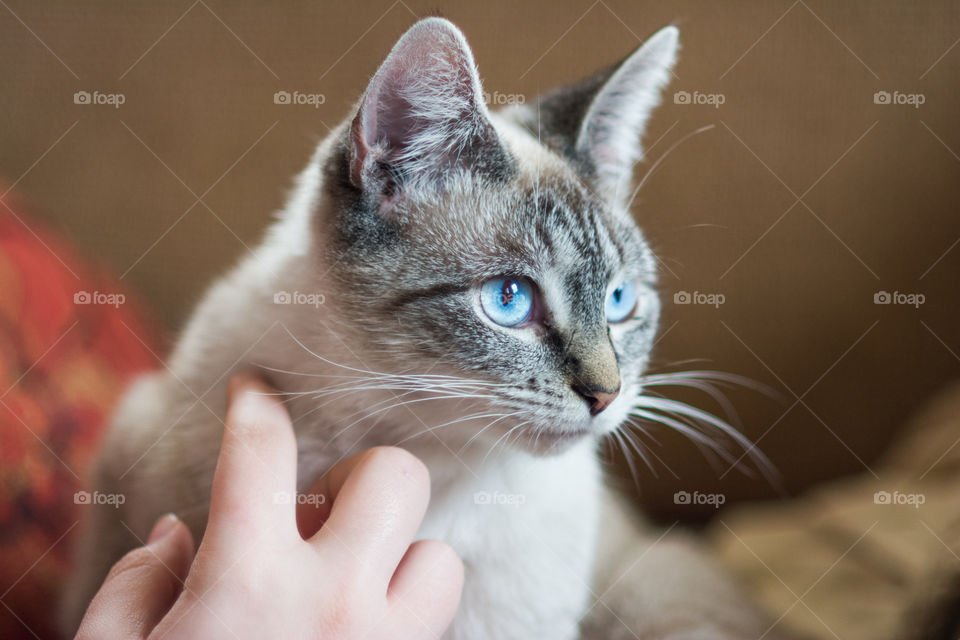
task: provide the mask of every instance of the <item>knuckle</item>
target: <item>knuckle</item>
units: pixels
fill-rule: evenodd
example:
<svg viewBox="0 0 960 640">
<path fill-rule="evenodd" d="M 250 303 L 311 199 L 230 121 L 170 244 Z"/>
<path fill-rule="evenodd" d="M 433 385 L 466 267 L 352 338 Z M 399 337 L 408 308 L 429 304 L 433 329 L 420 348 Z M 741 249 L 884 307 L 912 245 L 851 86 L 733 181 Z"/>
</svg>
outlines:
<svg viewBox="0 0 960 640">
<path fill-rule="evenodd" d="M 346 581 L 330 594 L 325 603 L 324 610 L 320 623 L 321 629 L 320 637 L 343 638 L 362 637 L 366 636 L 366 627 L 372 619 L 380 616 L 369 614 L 378 610 L 375 602 L 370 599 L 370 589 L 359 582 Z"/>
</svg>

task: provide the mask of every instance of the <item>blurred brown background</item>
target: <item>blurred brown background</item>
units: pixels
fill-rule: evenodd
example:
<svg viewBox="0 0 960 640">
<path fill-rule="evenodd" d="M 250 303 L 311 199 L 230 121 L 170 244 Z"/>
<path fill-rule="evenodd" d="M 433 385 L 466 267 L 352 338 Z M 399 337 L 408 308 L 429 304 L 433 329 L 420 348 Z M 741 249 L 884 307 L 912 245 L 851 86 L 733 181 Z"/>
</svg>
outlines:
<svg viewBox="0 0 960 640">
<path fill-rule="evenodd" d="M 468 34 L 488 91 L 527 97 L 622 58 L 661 25 L 678 23 L 684 48 L 675 78 L 646 135 L 650 153 L 640 175 L 676 141 L 705 124 L 716 126 L 680 145 L 650 177 L 634 209 L 662 261 L 665 312 L 657 354 L 658 369 L 709 367 L 748 375 L 781 391 L 786 400 L 774 401 L 753 392 L 732 390 L 746 432 L 779 467 L 789 493 L 841 474 L 866 473 L 911 410 L 960 371 L 960 306 L 957 293 L 960 212 L 960 5 L 953 2 L 648 2 L 604 0 L 593 2 L 340 2 L 228 3 L 209 0 L 156 3 L 3 1 L 0 13 L 0 174 L 90 254 L 100 257 L 148 302 L 174 333 L 213 276 L 230 266 L 258 238 L 317 141 L 344 117 L 395 40 L 417 17 L 439 10 Z M 676 490 L 724 491 L 730 500 L 776 494 L 768 483 L 707 465 L 701 453 L 681 438 L 658 430 L 657 476 L 640 472 L 641 497 L 651 509 L 673 513 Z M 325 95 L 320 107 L 274 104 L 277 90 Z M 78 91 L 123 94 L 123 105 L 74 104 Z M 723 295 L 722 306 L 673 304 L 676 292 Z M 923 305 L 874 304 L 880 291 L 924 295 Z"/>
</svg>

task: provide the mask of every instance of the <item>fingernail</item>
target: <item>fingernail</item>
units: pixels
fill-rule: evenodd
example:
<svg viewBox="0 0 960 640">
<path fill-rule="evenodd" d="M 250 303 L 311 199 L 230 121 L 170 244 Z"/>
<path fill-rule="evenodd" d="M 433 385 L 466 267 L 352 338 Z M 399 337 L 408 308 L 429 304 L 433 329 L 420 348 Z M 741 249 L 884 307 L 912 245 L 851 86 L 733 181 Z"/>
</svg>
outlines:
<svg viewBox="0 0 960 640">
<path fill-rule="evenodd" d="M 176 515 L 172 513 L 168 513 L 157 520 L 149 536 L 147 543 L 149 545 L 169 535 L 174 529 L 179 520 Z"/>
</svg>

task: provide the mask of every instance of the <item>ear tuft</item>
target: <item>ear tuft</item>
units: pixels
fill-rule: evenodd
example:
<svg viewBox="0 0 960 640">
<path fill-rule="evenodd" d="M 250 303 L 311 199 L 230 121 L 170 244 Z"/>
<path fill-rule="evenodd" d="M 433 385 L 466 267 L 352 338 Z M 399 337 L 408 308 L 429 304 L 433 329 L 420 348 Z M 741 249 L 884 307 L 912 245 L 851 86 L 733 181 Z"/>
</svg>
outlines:
<svg viewBox="0 0 960 640">
<path fill-rule="evenodd" d="M 351 178 L 357 187 L 366 187 L 371 182 L 392 181 L 389 194 L 404 186 L 414 187 L 440 180 L 451 168 L 466 167 L 477 152 L 500 147 L 483 101 L 481 86 L 472 53 L 462 33 L 449 21 L 439 18 L 428 18 L 417 23 L 401 37 L 371 81 L 351 128 Z"/>
</svg>

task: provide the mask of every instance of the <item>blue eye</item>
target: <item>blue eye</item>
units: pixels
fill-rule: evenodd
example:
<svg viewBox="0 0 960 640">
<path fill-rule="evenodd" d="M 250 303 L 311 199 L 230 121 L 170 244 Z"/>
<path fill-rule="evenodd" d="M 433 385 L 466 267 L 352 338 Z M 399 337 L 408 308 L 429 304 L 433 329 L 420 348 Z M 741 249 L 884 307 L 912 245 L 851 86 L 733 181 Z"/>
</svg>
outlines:
<svg viewBox="0 0 960 640">
<path fill-rule="evenodd" d="M 608 323 L 622 322 L 630 317 L 637 303 L 637 292 L 635 283 L 630 279 L 621 283 L 614 289 L 608 293 L 605 303 L 605 310 Z"/>
<path fill-rule="evenodd" d="M 522 278 L 509 278 L 499 277 L 488 280 L 481 285 L 480 292 L 480 300 L 483 310 L 491 320 L 500 325 L 507 327 L 515 327 L 522 324 L 531 317 L 534 304 L 534 289 L 532 284 L 529 280 Z"/>
</svg>

